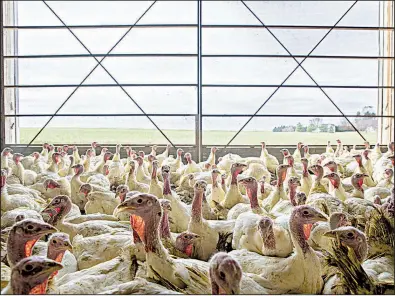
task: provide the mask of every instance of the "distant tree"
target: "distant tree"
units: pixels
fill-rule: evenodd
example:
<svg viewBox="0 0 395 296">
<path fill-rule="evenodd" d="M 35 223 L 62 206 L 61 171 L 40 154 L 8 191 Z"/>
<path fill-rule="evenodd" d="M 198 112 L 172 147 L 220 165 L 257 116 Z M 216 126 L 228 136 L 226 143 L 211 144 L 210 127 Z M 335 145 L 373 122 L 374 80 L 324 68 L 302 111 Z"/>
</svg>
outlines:
<svg viewBox="0 0 395 296">
<path fill-rule="evenodd" d="M 328 124 L 321 124 L 319 128 L 320 130 L 320 132 L 324 132 L 324 133 L 328 132 Z"/>
<path fill-rule="evenodd" d="M 335 125 L 331 124 L 330 126 L 329 124 L 328 131 L 330 133 L 335 133 L 336 130 Z"/>
<path fill-rule="evenodd" d="M 357 129 L 361 130 L 362 131 L 372 130 L 376 130 L 378 126 L 378 123 L 377 118 L 370 116 L 375 116 L 376 114 L 374 111 L 373 106 L 363 106 L 362 111 L 358 111 L 357 114 L 359 116 L 363 115 L 367 117 L 359 117 L 355 118 L 354 123 Z"/>
<path fill-rule="evenodd" d="M 322 125 L 323 121 L 321 118 L 314 118 L 309 121 L 310 125 L 314 126 L 315 127 L 314 130 L 319 128 Z"/>
<path fill-rule="evenodd" d="M 295 131 L 298 132 L 304 132 L 305 130 L 304 126 L 299 122 L 298 122 L 296 126 L 296 127 Z"/>
<path fill-rule="evenodd" d="M 307 126 L 307 132 L 312 132 L 316 130 L 317 129 L 315 125 L 312 124 L 309 124 L 308 128 Z"/>
</svg>

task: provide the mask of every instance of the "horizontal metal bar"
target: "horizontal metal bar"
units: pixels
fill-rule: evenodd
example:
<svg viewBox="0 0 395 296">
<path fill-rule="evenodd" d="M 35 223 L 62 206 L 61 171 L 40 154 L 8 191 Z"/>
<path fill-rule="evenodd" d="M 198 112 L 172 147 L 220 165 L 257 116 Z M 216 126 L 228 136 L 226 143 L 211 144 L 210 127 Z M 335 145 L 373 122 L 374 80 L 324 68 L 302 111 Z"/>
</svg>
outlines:
<svg viewBox="0 0 395 296">
<path fill-rule="evenodd" d="M 315 25 L 266 25 L 267 28 L 280 29 L 305 29 L 324 30 L 331 29 L 333 26 Z M 136 24 L 135 28 L 170 28 L 174 27 L 183 28 L 196 28 L 198 24 Z M 69 25 L 68 27 L 72 29 L 84 29 L 107 28 L 127 28 L 131 26 L 131 24 L 109 24 L 107 25 Z M 393 27 L 365 26 L 336 26 L 333 30 L 394 30 Z M 206 24 L 201 26 L 204 28 L 251 28 L 264 29 L 264 27 L 260 25 L 250 25 L 210 24 Z M 4 26 L 4 29 L 67 29 L 66 27 L 57 25 L 58 26 Z"/>
<path fill-rule="evenodd" d="M 344 117 L 343 115 L 329 114 L 266 114 L 258 114 L 253 117 L 292 117 L 290 118 L 306 117 L 310 118 L 311 117 L 336 118 L 340 118 Z M 131 114 L 125 113 L 119 114 L 95 114 L 57 114 L 53 117 L 133 117 L 146 116 L 143 114 Z M 167 114 L 164 113 L 160 114 L 147 114 L 148 116 L 157 117 L 195 117 L 199 115 L 195 114 Z M 203 114 L 202 117 L 251 117 L 251 114 Z M 48 117 L 54 114 L 6 114 L 5 117 Z M 395 116 L 385 115 L 357 115 L 346 115 L 347 117 L 360 118 L 395 118 Z"/>
<path fill-rule="evenodd" d="M 262 55 L 254 54 L 202 54 L 202 58 L 294 58 L 305 58 L 307 55 L 294 55 L 293 57 L 289 55 L 261 54 Z M 25 59 L 48 58 L 73 58 L 100 57 L 107 55 L 105 54 L 91 54 L 93 55 L 85 54 L 52 54 L 48 55 L 20 55 L 4 56 L 4 58 L 9 59 Z M 178 54 L 172 53 L 121 53 L 117 54 L 110 54 L 106 57 L 197 57 L 197 54 L 187 53 Z M 371 59 L 375 60 L 388 59 L 394 59 L 394 57 L 388 56 L 359 56 L 345 55 L 347 56 L 339 55 L 310 55 L 309 58 L 324 59 Z"/>
<path fill-rule="evenodd" d="M 227 88 L 267 88 L 273 88 L 277 87 L 288 88 L 317 88 L 320 86 L 314 85 L 269 85 L 253 84 L 249 85 L 231 84 L 202 84 L 202 87 Z M 118 84 L 84 84 L 79 87 L 117 87 L 121 86 L 126 87 L 197 87 L 197 84 Z M 328 88 L 351 89 L 394 89 L 394 86 L 371 86 L 365 85 L 361 86 L 351 85 L 320 85 L 321 88 Z M 79 85 L 71 84 L 55 84 L 51 85 L 43 84 L 35 84 L 33 85 L 5 85 L 4 88 L 55 88 L 72 87 L 76 87 Z"/>
<path fill-rule="evenodd" d="M 261 148 L 261 144 L 248 144 L 244 145 L 240 144 L 236 144 L 232 145 L 228 145 L 227 148 Z M 128 146 L 135 147 L 144 147 L 151 148 L 154 144 L 141 144 L 119 143 L 124 147 Z M 296 148 L 296 143 L 295 145 L 287 144 L 283 145 L 279 144 L 275 145 L 271 145 L 267 144 L 266 147 L 277 148 Z M 21 143 L 19 144 L 5 144 L 5 146 L 12 148 L 25 148 L 26 144 Z M 182 148 L 190 148 L 195 149 L 197 145 L 191 144 L 177 144 L 177 147 Z M 226 146 L 225 144 L 211 145 L 206 145 L 206 144 L 201 147 L 205 149 L 209 149 L 214 146 L 220 149 Z M 313 145 L 308 145 L 311 150 L 315 148 L 323 148 L 327 147 L 327 144 L 319 145 L 318 143 Z M 78 147 L 91 147 L 91 143 L 81 143 L 75 145 Z M 116 147 L 116 144 L 107 144 L 103 143 L 100 145 L 105 147 L 112 148 Z M 42 148 L 42 144 L 31 144 L 30 148 L 34 149 L 35 148 Z M 67 143 L 52 143 L 55 147 L 63 145 Z M 158 147 L 166 147 L 166 144 L 157 144 Z M 358 148 L 365 146 L 361 144 L 355 146 Z M 381 148 L 387 148 L 387 145 L 380 145 Z"/>
<path fill-rule="evenodd" d="M 301 117 L 310 117 L 337 118 L 341 118 L 345 117 L 339 113 L 338 115 L 332 114 L 278 114 L 257 114 L 253 116 L 256 117 L 296 117 L 294 118 Z M 201 116 L 206 117 L 251 117 L 254 115 L 250 114 L 204 114 Z M 353 114 L 355 115 L 345 115 L 345 116 L 350 117 L 359 118 L 363 117 L 370 118 L 395 118 L 395 116 L 385 115 L 357 115 Z"/>
<path fill-rule="evenodd" d="M 79 87 L 117 87 L 121 86 L 126 87 L 195 87 L 198 85 L 196 84 L 118 84 L 84 84 Z M 74 87 L 72 88 L 79 86 L 75 84 L 54 84 L 52 85 L 5 85 L 4 88 L 53 88 Z"/>
<path fill-rule="evenodd" d="M 166 53 L 121 53 L 117 54 L 91 54 L 93 55 L 87 54 L 62 54 L 40 55 L 30 55 L 8 56 L 4 56 L 4 58 L 12 59 L 21 58 L 28 58 L 26 59 L 35 58 L 76 58 L 97 57 L 101 57 L 105 56 L 110 57 L 195 57 L 198 55 L 196 54 L 184 53 L 180 54 Z"/>
<path fill-rule="evenodd" d="M 337 88 L 342 89 L 340 88 L 349 89 L 392 89 L 395 87 L 391 86 L 370 86 L 366 85 L 362 86 L 352 85 L 319 85 L 321 86 L 313 85 L 262 85 L 258 84 L 244 85 L 236 85 L 228 84 L 230 85 L 220 84 L 204 84 L 201 86 L 206 87 L 215 87 L 213 88 L 229 87 L 227 88 L 233 87 L 238 88 L 236 87 L 253 88 L 255 87 L 260 88 L 273 88 L 277 87 L 286 88 Z"/>
<path fill-rule="evenodd" d="M 56 114 L 6 114 L 5 117 L 48 117 L 52 116 L 57 117 L 99 117 L 97 116 L 104 117 L 141 117 L 145 116 L 156 117 L 154 116 L 160 117 L 158 116 L 167 117 L 194 117 L 197 115 L 195 114 L 174 114 L 176 113 L 170 114 L 163 113 L 153 114 L 141 114 L 143 113 L 133 114 L 125 113 L 119 114 L 121 113 L 113 114 L 98 114 L 94 113 L 90 114 L 61 114 Z"/>
</svg>

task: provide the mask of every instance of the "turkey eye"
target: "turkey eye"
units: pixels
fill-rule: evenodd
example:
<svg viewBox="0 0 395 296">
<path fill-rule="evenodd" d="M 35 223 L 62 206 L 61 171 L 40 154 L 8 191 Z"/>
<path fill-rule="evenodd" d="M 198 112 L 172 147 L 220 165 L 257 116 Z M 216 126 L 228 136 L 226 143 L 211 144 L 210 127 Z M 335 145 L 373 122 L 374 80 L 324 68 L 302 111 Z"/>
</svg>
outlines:
<svg viewBox="0 0 395 296">
<path fill-rule="evenodd" d="M 221 270 L 220 274 L 219 274 L 221 279 L 225 279 L 225 275 Z"/>
<path fill-rule="evenodd" d="M 54 200 L 54 204 L 56 204 L 60 202 L 59 200 Z"/>
<path fill-rule="evenodd" d="M 25 270 L 27 271 L 31 271 L 33 268 L 33 266 L 29 264 L 25 266 Z"/>
<path fill-rule="evenodd" d="M 142 203 L 142 199 L 141 198 L 137 200 L 137 203 L 141 204 Z"/>
<path fill-rule="evenodd" d="M 55 244 L 57 244 L 57 241 L 55 240 L 51 241 Z"/>
<path fill-rule="evenodd" d="M 185 234 L 184 239 L 188 239 L 188 236 L 186 235 Z"/>
<path fill-rule="evenodd" d="M 307 211 L 303 211 L 303 215 L 308 215 L 310 213 Z"/>
<path fill-rule="evenodd" d="M 28 224 L 27 229 L 30 230 L 34 229 L 34 226 L 33 225 L 29 225 Z"/>
<path fill-rule="evenodd" d="M 353 233 L 349 232 L 348 234 L 347 232 L 347 236 L 350 238 L 354 237 L 353 236 Z"/>
</svg>

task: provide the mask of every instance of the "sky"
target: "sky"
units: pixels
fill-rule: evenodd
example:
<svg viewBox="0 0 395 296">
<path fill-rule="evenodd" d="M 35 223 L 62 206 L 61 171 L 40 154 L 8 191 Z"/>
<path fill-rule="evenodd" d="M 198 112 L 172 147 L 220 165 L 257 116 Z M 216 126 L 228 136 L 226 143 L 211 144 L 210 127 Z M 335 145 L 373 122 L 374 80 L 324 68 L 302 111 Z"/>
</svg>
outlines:
<svg viewBox="0 0 395 296">
<path fill-rule="evenodd" d="M 197 80 L 197 57 L 133 57 L 121 58 L 109 57 L 102 63 L 120 83 L 158 83 L 195 84 Z M 203 84 L 280 84 L 297 65 L 293 59 L 267 58 L 218 58 L 204 57 L 203 62 Z M 349 1 L 245 1 L 266 25 L 333 25 L 353 3 Z M 147 1 L 98 1 L 47 1 L 48 5 L 69 25 L 120 24 L 133 24 L 153 2 Z M 202 37 L 202 54 L 288 54 L 265 29 L 243 29 L 203 28 Z M 197 28 L 134 28 L 112 53 L 197 53 Z M 19 84 L 79 84 L 96 63 L 92 57 L 71 59 L 19 59 Z M 377 60 L 335 59 L 307 59 L 302 65 L 320 85 L 378 85 Z M 197 90 L 195 86 L 176 87 L 125 87 L 129 93 L 147 113 L 174 114 L 195 114 L 197 110 Z M 276 88 L 230 88 L 204 87 L 203 92 L 203 114 L 253 114 Z M 142 113 L 118 87 L 81 87 L 58 113 Z M 280 88 L 258 114 L 340 114 L 318 88 Z M 86 50 L 76 40 L 69 30 L 18 30 L 18 49 L 20 55 L 47 54 L 87 54 Z M 313 53 L 317 55 L 354 55 L 379 56 L 378 31 L 365 31 L 333 30 Z M 21 88 L 19 92 L 19 113 L 24 114 L 53 114 L 74 88 Z M 197 4 L 193 1 L 158 1 L 139 23 L 144 24 L 197 24 Z M 203 6 L 202 24 L 233 24 L 256 25 L 260 24 L 240 1 L 205 2 Z M 71 127 L 154 128 L 147 118 L 140 117 L 130 118 L 118 117 L 92 118 L 60 117 L 54 119 L 48 127 Z M 368 104 L 376 109 L 378 91 L 374 89 L 324 89 L 345 114 L 354 114 Z M 328 30 L 272 29 L 273 34 L 294 54 L 307 54 L 325 34 Z M 129 28 L 112 28 L 108 29 L 72 29 L 92 53 L 105 54 Z M 42 1 L 18 2 L 18 25 L 62 25 Z M 344 19 L 340 22 L 338 26 L 379 26 L 379 1 L 359 1 Z M 274 126 L 301 123 L 307 124 L 310 118 L 262 118 L 254 118 L 244 130 L 271 130 Z M 238 130 L 248 118 L 222 118 L 204 118 L 203 130 Z M 161 129 L 194 129 L 195 117 L 152 117 Z M 99 66 L 87 80 L 86 84 L 116 84 Z M 302 70 L 298 69 L 284 85 L 314 84 Z M 47 121 L 48 117 L 20 119 L 20 127 L 40 127 Z M 341 119 L 324 119 L 329 123 L 338 123 Z"/>
</svg>

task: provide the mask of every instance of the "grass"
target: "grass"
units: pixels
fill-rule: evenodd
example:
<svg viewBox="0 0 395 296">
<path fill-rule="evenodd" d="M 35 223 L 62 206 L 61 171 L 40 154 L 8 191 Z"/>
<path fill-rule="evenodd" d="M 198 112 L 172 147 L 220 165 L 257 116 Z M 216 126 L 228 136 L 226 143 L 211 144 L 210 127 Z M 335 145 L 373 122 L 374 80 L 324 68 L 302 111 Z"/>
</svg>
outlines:
<svg viewBox="0 0 395 296">
<path fill-rule="evenodd" d="M 100 143 L 111 144 L 121 143 L 126 144 L 166 144 L 167 140 L 157 130 L 143 129 L 117 129 L 95 128 L 46 128 L 35 140 L 32 144 L 40 144 L 44 142 L 74 144 L 89 143 L 96 141 Z M 275 133 L 270 131 L 242 131 L 235 139 L 231 145 L 257 145 L 262 141 L 266 141 L 268 145 L 293 145 L 300 141 L 313 145 L 321 145 L 326 144 L 329 139 L 334 146 L 336 139 L 340 139 L 345 144 L 362 144 L 363 140 L 356 132 L 330 133 L 315 133 L 279 132 Z M 236 131 L 219 131 L 209 130 L 203 132 L 203 145 L 225 145 L 235 135 Z M 195 133 L 191 130 L 164 130 L 165 135 L 175 144 L 194 144 L 195 140 Z M 30 142 L 39 130 L 39 128 L 20 128 L 20 143 L 25 144 Z M 362 133 L 366 139 L 372 143 L 375 143 L 377 139 L 377 133 Z"/>
</svg>

